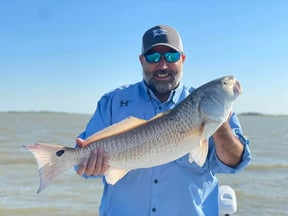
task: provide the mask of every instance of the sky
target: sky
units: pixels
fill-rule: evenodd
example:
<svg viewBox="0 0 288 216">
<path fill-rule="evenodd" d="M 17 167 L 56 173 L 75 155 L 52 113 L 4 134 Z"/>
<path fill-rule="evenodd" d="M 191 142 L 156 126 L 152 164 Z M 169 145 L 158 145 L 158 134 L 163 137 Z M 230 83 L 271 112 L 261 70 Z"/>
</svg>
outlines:
<svg viewBox="0 0 288 216">
<path fill-rule="evenodd" d="M 183 73 L 183 83 L 188 86 L 197 87 L 213 79 L 227 75 L 233 75 L 242 83 L 243 93 L 234 104 L 234 111 L 239 113 L 248 112 L 258 112 L 268 114 L 288 114 L 288 0 L 282 0 L 172 0 L 148 0 L 144 1 L 126 0 L 87 0 L 83 1 L 69 0 L 0 0 L 0 111 L 53 111 L 92 114 L 95 110 L 98 100 L 103 94 L 123 85 L 142 81 L 142 70 L 139 60 L 142 35 L 149 28 L 159 24 L 173 26 L 181 35 L 186 56 Z"/>
</svg>

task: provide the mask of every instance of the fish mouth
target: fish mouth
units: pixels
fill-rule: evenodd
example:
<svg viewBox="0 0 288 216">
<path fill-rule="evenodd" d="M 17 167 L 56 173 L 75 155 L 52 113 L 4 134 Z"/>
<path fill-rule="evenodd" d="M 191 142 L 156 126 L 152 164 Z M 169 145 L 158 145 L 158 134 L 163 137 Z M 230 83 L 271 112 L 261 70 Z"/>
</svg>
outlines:
<svg viewBox="0 0 288 216">
<path fill-rule="evenodd" d="M 239 81 L 233 76 L 226 76 L 228 77 L 224 77 L 224 79 L 222 79 L 223 90 L 224 89 L 226 90 L 224 91 L 230 92 L 228 93 L 232 96 L 236 96 L 236 97 L 240 95 L 241 93 L 242 95 L 242 87 Z"/>
<path fill-rule="evenodd" d="M 242 87 L 240 83 L 240 82 L 235 79 L 234 85 L 233 88 L 233 93 L 237 95 L 238 95 L 242 93 Z"/>
</svg>

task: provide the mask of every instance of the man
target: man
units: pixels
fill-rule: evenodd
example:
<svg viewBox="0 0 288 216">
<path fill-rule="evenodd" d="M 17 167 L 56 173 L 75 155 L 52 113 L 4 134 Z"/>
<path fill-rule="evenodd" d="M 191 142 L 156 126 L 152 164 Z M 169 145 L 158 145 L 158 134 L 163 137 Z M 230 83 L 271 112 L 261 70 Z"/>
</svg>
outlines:
<svg viewBox="0 0 288 216">
<path fill-rule="evenodd" d="M 118 182 L 114 185 L 107 184 L 103 177 L 104 189 L 100 209 L 100 215 L 122 215 L 126 216 L 147 215 L 159 215 L 163 216 L 174 215 L 218 215 L 218 184 L 215 173 L 234 173 L 243 169 L 250 162 L 250 153 L 247 140 L 243 136 L 239 122 L 236 115 L 232 113 L 228 121 L 221 126 L 209 140 L 209 150 L 206 162 L 203 167 L 188 162 L 188 155 L 166 164 L 152 168 L 132 170 Z M 181 38 L 176 30 L 167 26 L 160 25 L 147 30 L 143 36 L 142 53 L 139 58 L 143 69 L 143 81 L 117 89 L 103 96 L 98 103 L 96 111 L 87 126 L 85 131 L 80 134 L 76 144 L 83 148 L 83 140 L 98 131 L 131 116 L 148 120 L 158 113 L 171 109 L 185 98 L 193 89 L 186 88 L 181 82 L 183 64 L 185 60 Z M 98 149 L 92 153 L 89 159 L 77 167 L 77 173 L 86 177 L 101 176 L 109 166 L 109 159 L 103 149 Z"/>
</svg>

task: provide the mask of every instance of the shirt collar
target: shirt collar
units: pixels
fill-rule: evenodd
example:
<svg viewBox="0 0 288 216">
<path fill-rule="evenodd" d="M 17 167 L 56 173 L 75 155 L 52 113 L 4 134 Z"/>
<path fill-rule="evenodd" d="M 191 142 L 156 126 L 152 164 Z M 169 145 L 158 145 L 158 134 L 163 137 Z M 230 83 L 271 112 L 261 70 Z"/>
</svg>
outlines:
<svg viewBox="0 0 288 216">
<path fill-rule="evenodd" d="M 180 81 L 180 83 L 176 89 L 172 90 L 168 99 L 166 102 L 162 102 L 164 103 L 172 101 L 174 104 L 177 104 L 179 100 L 183 90 L 183 85 Z M 149 89 L 144 80 L 143 80 L 141 84 L 144 91 L 144 98 L 147 100 L 154 100 L 159 102 L 160 104 L 161 102 L 159 100 L 154 94 L 151 89 Z"/>
</svg>

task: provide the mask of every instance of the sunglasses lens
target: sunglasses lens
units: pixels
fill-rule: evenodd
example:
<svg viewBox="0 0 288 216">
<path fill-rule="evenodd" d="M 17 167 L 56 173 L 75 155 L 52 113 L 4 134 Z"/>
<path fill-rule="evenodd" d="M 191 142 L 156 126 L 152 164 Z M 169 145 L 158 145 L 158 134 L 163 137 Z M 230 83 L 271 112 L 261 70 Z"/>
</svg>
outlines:
<svg viewBox="0 0 288 216">
<path fill-rule="evenodd" d="M 151 63 L 155 63 L 160 62 L 161 58 L 161 54 L 156 52 L 154 53 L 145 55 L 145 58 L 147 62 Z"/>
<path fill-rule="evenodd" d="M 180 53 L 178 52 L 171 52 L 173 53 L 169 52 L 166 52 L 165 55 L 165 60 L 168 62 L 175 62 L 179 60 L 180 58 Z"/>
<path fill-rule="evenodd" d="M 152 63 L 157 63 L 161 61 L 161 56 L 164 55 L 166 61 L 171 63 L 175 62 L 179 60 L 181 55 L 179 52 L 167 52 L 163 54 L 162 54 L 158 52 L 153 52 L 155 53 L 147 54 L 146 53 L 145 58 L 147 62 Z"/>
</svg>

